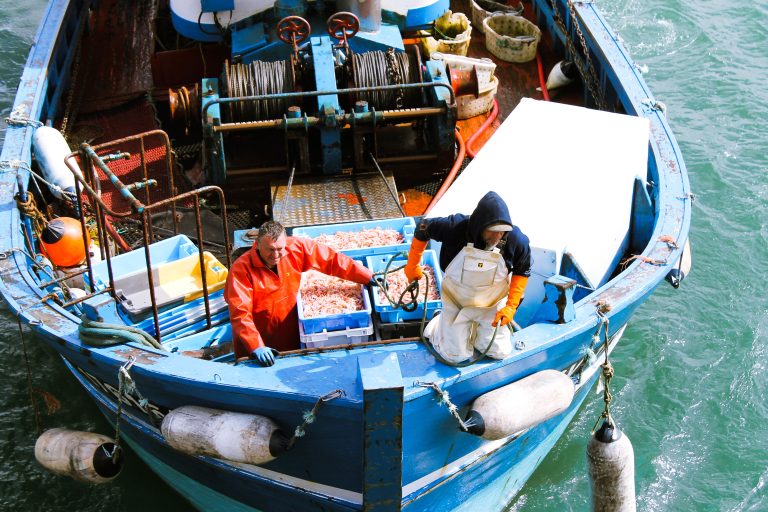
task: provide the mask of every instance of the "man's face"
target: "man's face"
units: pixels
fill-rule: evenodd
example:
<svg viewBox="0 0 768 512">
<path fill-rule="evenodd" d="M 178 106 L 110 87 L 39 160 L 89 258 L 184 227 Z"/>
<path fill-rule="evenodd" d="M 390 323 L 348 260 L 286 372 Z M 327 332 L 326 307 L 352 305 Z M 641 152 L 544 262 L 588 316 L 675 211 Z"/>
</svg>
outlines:
<svg viewBox="0 0 768 512">
<path fill-rule="evenodd" d="M 276 267 L 278 263 L 286 254 L 286 237 L 284 233 L 276 240 L 266 235 L 258 239 L 257 246 L 257 250 L 261 258 L 268 267 L 272 268 Z"/>
<path fill-rule="evenodd" d="M 483 240 L 486 245 L 486 249 L 489 250 L 496 246 L 506 233 L 506 232 L 493 231 L 486 229 L 482 233 Z"/>
</svg>

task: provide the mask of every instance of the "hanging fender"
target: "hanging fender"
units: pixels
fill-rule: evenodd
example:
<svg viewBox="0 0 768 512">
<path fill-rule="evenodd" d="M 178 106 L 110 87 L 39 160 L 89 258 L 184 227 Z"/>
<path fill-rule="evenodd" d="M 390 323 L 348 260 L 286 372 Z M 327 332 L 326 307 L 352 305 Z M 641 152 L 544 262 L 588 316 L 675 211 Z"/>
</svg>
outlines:
<svg viewBox="0 0 768 512">
<path fill-rule="evenodd" d="M 667 281 L 675 288 L 679 288 L 682 282 L 690 272 L 692 267 L 692 259 L 690 239 L 687 239 L 681 255 L 675 267 L 666 276 Z"/>
<path fill-rule="evenodd" d="M 288 439 L 275 422 L 264 416 L 224 411 L 196 406 L 181 406 L 166 415 L 161 426 L 162 435 L 175 450 L 191 455 L 205 455 L 227 460 L 258 465 L 273 460 L 287 449 Z"/>
<path fill-rule="evenodd" d="M 475 399 L 465 420 L 469 432 L 488 440 L 501 439 L 534 426 L 566 410 L 571 404 L 574 394 L 574 384 L 570 377 L 559 371 L 553 370 L 543 370 L 520 380 L 486 393 Z"/>
<path fill-rule="evenodd" d="M 54 473 L 71 477 L 78 480 L 90 483 L 105 483 L 117 476 L 121 470 L 123 461 L 121 449 L 119 448 L 115 458 L 111 457 L 116 446 L 114 440 L 106 436 L 94 433 L 68 430 L 60 428 L 54 428 L 44 432 L 36 441 L 34 451 L 36 460 L 44 467 Z"/>
<path fill-rule="evenodd" d="M 592 504 L 592 511 L 609 511 L 634 512 L 636 508 L 634 473 L 634 454 L 632 445 L 628 437 L 610 420 L 605 420 L 601 426 L 591 437 L 587 447 L 588 470 L 591 484 Z"/>
<path fill-rule="evenodd" d="M 41 126 L 35 130 L 32 141 L 36 159 L 43 173 L 44 179 L 50 183 L 49 187 L 53 195 L 58 199 L 62 199 L 63 192 L 75 194 L 75 179 L 71 171 L 64 162 L 65 158 L 71 151 L 62 133 L 53 127 Z"/>
</svg>

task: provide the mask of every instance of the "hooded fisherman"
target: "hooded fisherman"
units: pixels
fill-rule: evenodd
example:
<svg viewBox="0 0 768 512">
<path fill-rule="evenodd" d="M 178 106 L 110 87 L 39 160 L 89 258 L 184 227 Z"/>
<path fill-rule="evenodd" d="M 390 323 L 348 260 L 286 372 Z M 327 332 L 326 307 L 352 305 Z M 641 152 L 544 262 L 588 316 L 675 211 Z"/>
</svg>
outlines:
<svg viewBox="0 0 768 512">
<path fill-rule="evenodd" d="M 507 205 L 496 192 L 488 192 L 480 201 L 471 215 L 457 214 L 439 218 L 423 219 L 414 235 L 405 271 L 408 280 L 420 279 L 423 274 L 420 264 L 421 257 L 430 239 L 441 242 L 440 265 L 444 273 L 442 284 L 442 313 L 430 321 L 424 333 L 439 354 L 450 362 L 462 362 L 472 357 L 474 349 L 484 352 L 493 339 L 493 345 L 486 351 L 489 358 L 502 359 L 508 356 L 512 349 L 509 328 L 500 328 L 512 322 L 530 275 L 531 262 L 529 240 L 512 222 Z"/>
</svg>

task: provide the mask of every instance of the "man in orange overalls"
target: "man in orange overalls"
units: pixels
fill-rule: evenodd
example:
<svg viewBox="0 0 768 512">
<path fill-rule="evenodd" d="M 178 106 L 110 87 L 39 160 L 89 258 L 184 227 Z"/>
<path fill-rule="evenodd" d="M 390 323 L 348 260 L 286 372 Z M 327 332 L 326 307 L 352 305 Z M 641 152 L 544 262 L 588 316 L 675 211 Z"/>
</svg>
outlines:
<svg viewBox="0 0 768 512">
<path fill-rule="evenodd" d="M 370 270 L 345 255 L 308 239 L 287 237 L 283 226 L 275 221 L 268 221 L 261 226 L 253 248 L 236 260 L 228 274 L 224 295 L 229 308 L 236 357 L 250 356 L 262 366 L 273 366 L 276 350 L 283 351 L 299 348 L 299 337 L 297 296 L 303 272 L 313 269 L 323 273 L 365 285 L 377 285 Z"/>
</svg>

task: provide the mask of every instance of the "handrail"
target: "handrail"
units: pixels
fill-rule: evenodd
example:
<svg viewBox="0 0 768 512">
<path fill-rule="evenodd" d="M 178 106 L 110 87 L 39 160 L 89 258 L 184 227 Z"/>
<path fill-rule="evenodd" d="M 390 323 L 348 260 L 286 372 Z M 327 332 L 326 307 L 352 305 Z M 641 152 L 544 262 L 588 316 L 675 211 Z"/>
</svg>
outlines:
<svg viewBox="0 0 768 512">
<path fill-rule="evenodd" d="M 94 176 L 96 189 L 91 187 L 80 172 L 74 159 L 79 156 L 78 152 L 70 153 L 65 159 L 65 163 L 74 176 L 76 193 L 84 244 L 88 247 L 89 241 L 83 206 L 83 190 L 94 202 L 99 240 L 103 249 L 109 280 L 108 292 L 116 299 L 114 278 L 108 245 L 105 214 L 118 218 L 138 217 L 142 227 L 143 241 L 151 305 L 156 339 L 161 342 L 160 324 L 152 270 L 150 246 L 154 236 L 152 232 L 152 213 L 171 205 L 173 210 L 174 226 L 173 233 L 178 234 L 178 223 L 176 215 L 176 203 L 193 197 L 199 260 L 207 329 L 212 325 L 209 295 L 203 247 L 203 231 L 200 209 L 200 196 L 204 194 L 215 193 L 219 200 L 224 238 L 227 268 L 231 267 L 231 256 L 228 249 L 230 245 L 226 208 L 226 202 L 223 190 L 216 186 L 205 186 L 150 203 L 148 191 L 146 195 L 146 202 L 141 202 L 110 168 L 97 153 L 98 149 L 138 140 L 141 145 L 141 163 L 144 175 L 144 182 L 148 182 L 149 178 L 146 163 L 144 145 L 145 138 L 154 135 L 162 135 L 166 145 L 166 165 L 169 178 L 169 185 L 174 191 L 170 155 L 170 143 L 166 133 L 160 130 L 154 130 L 96 146 L 85 144 L 81 146 L 82 154 L 89 168 L 93 164 L 105 174 L 113 185 L 130 204 L 132 212 L 116 212 L 103 201 L 98 183 L 98 176 Z M 90 255 L 86 260 L 88 274 L 91 286 L 95 285 Z"/>
</svg>

